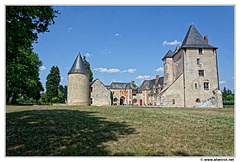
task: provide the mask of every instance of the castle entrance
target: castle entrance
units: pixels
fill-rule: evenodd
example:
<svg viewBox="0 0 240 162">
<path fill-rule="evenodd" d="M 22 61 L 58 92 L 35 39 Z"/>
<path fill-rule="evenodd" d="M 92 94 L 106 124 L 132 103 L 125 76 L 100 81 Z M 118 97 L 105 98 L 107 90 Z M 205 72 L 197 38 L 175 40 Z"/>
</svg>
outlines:
<svg viewBox="0 0 240 162">
<path fill-rule="evenodd" d="M 125 97 L 123 95 L 120 99 L 120 105 L 124 105 L 125 103 Z"/>
</svg>

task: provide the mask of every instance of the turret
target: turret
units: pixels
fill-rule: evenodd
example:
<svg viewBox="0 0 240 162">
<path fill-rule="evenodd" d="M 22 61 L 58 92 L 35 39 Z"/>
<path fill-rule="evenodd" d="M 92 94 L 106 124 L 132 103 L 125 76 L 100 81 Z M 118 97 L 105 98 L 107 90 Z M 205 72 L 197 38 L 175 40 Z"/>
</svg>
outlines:
<svg viewBox="0 0 240 162">
<path fill-rule="evenodd" d="M 89 105 L 89 75 L 85 65 L 80 54 L 81 53 L 79 53 L 70 70 L 68 73 L 68 89 L 67 104 L 70 105 L 85 105 L 85 106 Z"/>
<path fill-rule="evenodd" d="M 164 61 L 164 85 L 165 85 L 169 84 L 168 85 L 172 83 L 174 79 L 173 72 L 173 61 L 172 56 L 173 58 L 174 52 L 170 50 L 169 50 L 162 60 Z"/>
</svg>

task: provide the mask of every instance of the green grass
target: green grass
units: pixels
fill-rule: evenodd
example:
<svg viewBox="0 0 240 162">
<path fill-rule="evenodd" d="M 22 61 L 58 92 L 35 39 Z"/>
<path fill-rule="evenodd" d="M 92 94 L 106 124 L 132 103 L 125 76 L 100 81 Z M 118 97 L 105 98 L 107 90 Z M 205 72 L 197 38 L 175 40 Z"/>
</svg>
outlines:
<svg viewBox="0 0 240 162">
<path fill-rule="evenodd" d="M 219 109 L 174 108 L 118 107 L 94 107 L 72 106 L 6 106 L 6 156 L 19 155 L 40 155 L 48 156 L 52 155 L 99 156 L 234 156 L 234 109 L 229 108 Z"/>
</svg>

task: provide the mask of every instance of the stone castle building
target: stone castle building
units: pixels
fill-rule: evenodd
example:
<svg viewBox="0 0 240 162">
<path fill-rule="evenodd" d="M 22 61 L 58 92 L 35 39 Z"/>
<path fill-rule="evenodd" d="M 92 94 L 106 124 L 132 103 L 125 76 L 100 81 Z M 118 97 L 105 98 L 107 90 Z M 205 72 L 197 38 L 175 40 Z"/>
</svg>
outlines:
<svg viewBox="0 0 240 162">
<path fill-rule="evenodd" d="M 163 58 L 162 60 L 164 64 L 164 76 L 160 78 L 158 74 L 155 79 L 149 80 L 144 80 L 139 88 L 137 89 L 130 83 L 120 83 L 114 82 L 109 85 L 104 85 L 98 78 L 91 83 L 89 83 L 87 70 L 79 53 L 78 56 L 68 74 L 68 105 L 93 105 L 97 106 L 106 105 L 143 105 L 169 107 L 223 107 L 222 102 L 222 95 L 219 89 L 218 67 L 217 62 L 217 48 L 208 44 L 208 36 L 203 37 L 193 25 L 191 25 L 180 48 L 179 46 L 173 51 L 169 50 Z"/>
</svg>

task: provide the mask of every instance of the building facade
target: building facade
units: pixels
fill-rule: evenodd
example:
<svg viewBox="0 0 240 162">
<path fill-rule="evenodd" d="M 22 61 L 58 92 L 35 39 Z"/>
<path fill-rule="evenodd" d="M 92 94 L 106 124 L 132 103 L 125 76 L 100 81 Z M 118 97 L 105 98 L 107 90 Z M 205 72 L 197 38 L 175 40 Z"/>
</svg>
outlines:
<svg viewBox="0 0 240 162">
<path fill-rule="evenodd" d="M 73 87 L 79 87 L 77 94 L 81 88 L 81 93 L 86 93 L 85 99 L 87 104 L 87 96 L 91 99 L 90 105 L 128 105 L 151 106 L 174 107 L 223 107 L 222 102 L 222 95 L 219 89 L 218 69 L 217 58 L 217 47 L 209 45 L 208 36 L 202 37 L 194 25 L 191 25 L 182 43 L 181 47 L 177 47 L 174 51 L 169 50 L 163 58 L 162 60 L 164 65 L 164 76 L 160 77 L 158 74 L 155 79 L 149 80 L 144 80 L 139 88 L 137 89 L 130 83 L 120 83 L 114 82 L 107 86 L 101 83 L 101 81 L 97 79 L 89 85 L 86 81 L 87 75 L 84 70 L 80 72 L 76 73 L 71 69 L 69 73 L 69 86 L 68 90 L 70 91 L 77 90 Z M 69 92 L 69 104 L 73 103 L 73 99 L 80 97 L 79 95 L 73 96 L 72 92 Z M 82 82 L 76 84 L 77 80 L 85 80 Z M 112 98 L 110 98 L 110 94 L 112 94 Z M 75 69 L 74 64 L 72 69 Z M 80 76 L 73 76 L 77 74 Z M 71 79 L 73 78 L 79 78 L 77 79 Z M 91 91 L 89 92 L 89 86 Z M 84 89 L 83 87 L 88 87 Z"/>
</svg>

